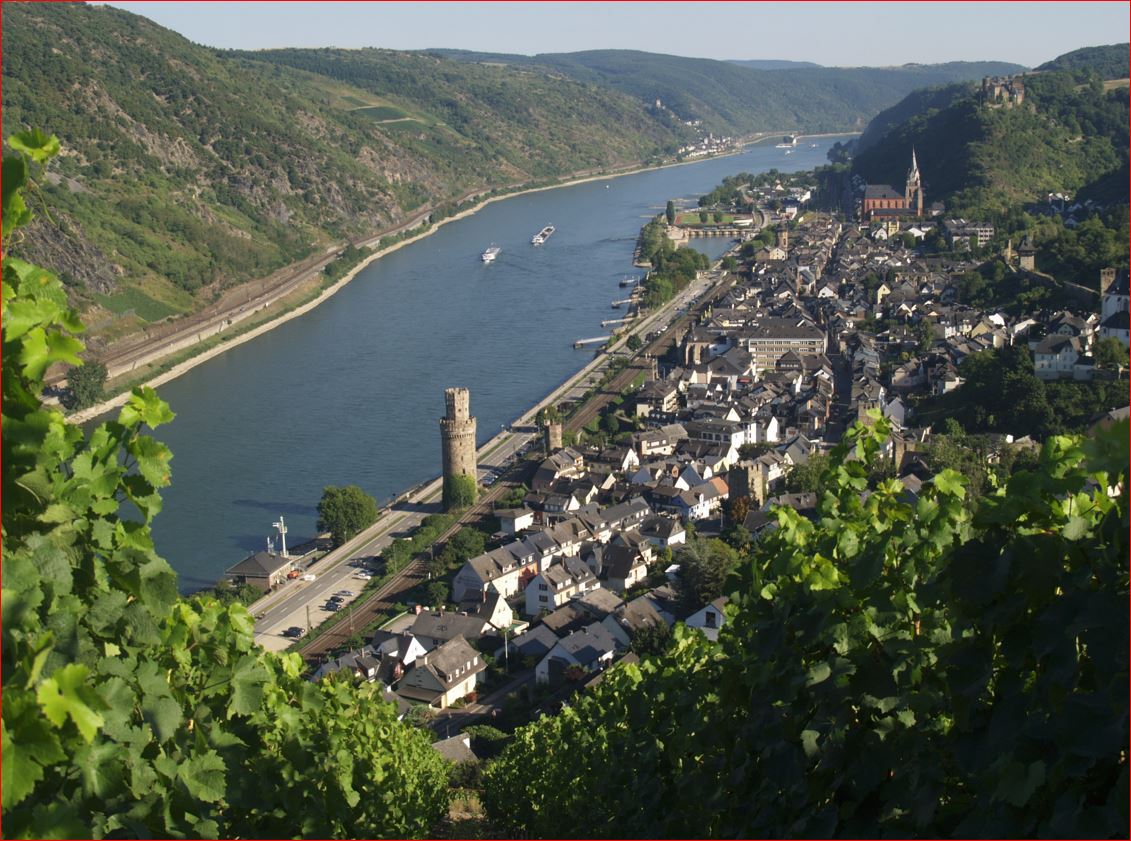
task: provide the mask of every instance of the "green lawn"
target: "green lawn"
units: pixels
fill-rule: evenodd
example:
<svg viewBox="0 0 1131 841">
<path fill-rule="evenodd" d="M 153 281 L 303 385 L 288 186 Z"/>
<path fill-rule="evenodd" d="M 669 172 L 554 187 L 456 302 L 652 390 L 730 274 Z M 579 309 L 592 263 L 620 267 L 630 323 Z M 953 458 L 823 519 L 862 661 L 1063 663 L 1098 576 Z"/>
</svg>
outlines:
<svg viewBox="0 0 1131 841">
<path fill-rule="evenodd" d="M 676 225 L 687 226 L 713 225 L 718 224 L 726 225 L 733 224 L 734 220 L 734 215 L 729 213 L 724 213 L 721 218 L 721 221 L 716 223 L 714 219 L 714 214 L 709 212 L 706 224 L 700 221 L 699 211 L 687 212 L 677 214 L 676 221 Z"/>
<path fill-rule="evenodd" d="M 126 287 L 111 295 L 98 294 L 94 296 L 103 307 L 117 314 L 122 314 L 132 311 L 139 317 L 149 322 L 154 322 L 181 311 L 167 304 L 157 300 L 132 287 Z"/>
<path fill-rule="evenodd" d="M 408 118 L 412 116 L 399 108 L 389 105 L 379 105 L 377 106 L 370 106 L 356 109 L 356 113 L 363 115 L 377 122 L 382 122 L 388 120 L 396 120 Z"/>
</svg>

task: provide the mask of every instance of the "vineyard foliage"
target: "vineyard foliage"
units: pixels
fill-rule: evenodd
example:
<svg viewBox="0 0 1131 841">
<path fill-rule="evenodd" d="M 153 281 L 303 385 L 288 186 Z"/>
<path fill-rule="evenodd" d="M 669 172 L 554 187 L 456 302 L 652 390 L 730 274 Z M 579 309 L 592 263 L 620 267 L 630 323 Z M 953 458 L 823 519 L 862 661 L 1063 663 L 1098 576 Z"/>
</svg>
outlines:
<svg viewBox="0 0 1131 841">
<path fill-rule="evenodd" d="M 151 389 L 137 389 L 116 418 L 86 433 L 40 402 L 44 371 L 55 362 L 77 363 L 82 344 L 72 335 L 83 330 L 57 277 L 9 254 L 10 243 L 32 216 L 27 195 L 60 143 L 38 132 L 23 132 L 9 139 L 15 154 L 3 160 L 3 808 L 5 837 L 405 837 L 424 834 L 446 810 L 446 770 L 424 734 L 398 723 L 393 707 L 372 690 L 341 682 L 309 683 L 298 655 L 267 654 L 253 641 L 253 619 L 244 606 L 203 598 L 179 598 L 174 571 L 155 552 L 149 525 L 161 509 L 160 489 L 169 484 L 171 452 L 142 431 L 172 420 L 173 414 Z"/>
<path fill-rule="evenodd" d="M 1087 440 L 1059 436 L 1045 443 L 1037 469 L 1017 472 L 970 511 L 962 476 L 949 469 L 939 473 L 913 504 L 897 480 L 868 481 L 888 429 L 878 417 L 872 427 L 858 425 L 834 454 L 824 474 L 816 523 L 785 507 L 776 510 L 777 529 L 765 535 L 728 581 L 728 620 L 715 643 L 679 625 L 667 653 L 613 669 L 599 685 L 560 713 L 523 728 L 485 776 L 484 802 L 493 821 L 519 837 L 575 835 L 602 837 L 1110 836 L 1125 832 L 1128 820 L 1128 618 L 1127 423 Z"/>
</svg>

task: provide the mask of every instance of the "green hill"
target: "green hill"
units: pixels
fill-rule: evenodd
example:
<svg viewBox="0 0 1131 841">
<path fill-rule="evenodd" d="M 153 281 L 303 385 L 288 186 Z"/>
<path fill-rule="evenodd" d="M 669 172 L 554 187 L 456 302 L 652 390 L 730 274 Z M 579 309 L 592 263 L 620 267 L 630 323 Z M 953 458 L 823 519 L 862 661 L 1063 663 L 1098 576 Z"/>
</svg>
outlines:
<svg viewBox="0 0 1131 841">
<path fill-rule="evenodd" d="M 144 18 L 117 9 L 73 4 L 20 4 L 5 8 L 3 39 L 3 103 L 6 134 L 27 125 L 57 132 L 67 151 L 41 189 L 53 211 L 28 230 L 15 251 L 58 270 L 98 338 L 112 340 L 166 316 L 198 309 L 224 288 L 267 274 L 333 242 L 370 234 L 425 207 L 488 188 L 639 161 L 684 143 L 691 131 L 619 92 L 509 67 L 485 67 L 385 51 L 297 51 L 260 58 L 202 48 Z"/>
<path fill-rule="evenodd" d="M 1035 68 L 1040 71 L 1071 70 L 1083 69 L 1097 73 L 1101 79 L 1128 79 L 1131 62 L 1131 45 L 1123 43 L 1093 47 L 1086 47 L 1067 53 Z"/>
<path fill-rule="evenodd" d="M 911 147 L 917 148 L 928 201 L 944 200 L 950 213 L 1003 211 L 1010 206 L 1034 202 L 1042 193 L 1088 189 L 1090 184 L 1111 182 L 1111 175 L 1126 167 L 1128 156 L 1128 89 L 1105 90 L 1097 76 L 1083 86 L 1067 71 L 1025 75 L 1025 102 L 1012 109 L 981 101 L 979 94 L 946 89 L 930 97 L 918 92 L 892 111 L 912 114 L 898 125 L 881 126 L 891 120 L 887 113 L 877 118 L 878 129 L 865 131 L 866 144 L 855 156 L 853 169 L 871 183 L 902 183 Z M 952 101 L 944 107 L 931 107 L 947 97 Z M 1126 179 L 1122 191 L 1126 202 Z"/>
<path fill-rule="evenodd" d="M 539 66 L 583 81 L 613 88 L 648 103 L 659 101 L 681 120 L 701 120 L 707 129 L 730 134 L 794 129 L 805 133 L 861 129 L 871 116 L 917 88 L 1020 71 L 1021 66 L 1000 62 L 956 62 L 934 65 L 908 65 L 890 68 L 835 68 L 801 66 L 784 69 L 756 69 L 744 63 L 663 55 L 627 50 L 600 50 L 529 57 L 441 49 L 432 53 L 464 62 L 509 63 L 528 67 Z"/>
</svg>

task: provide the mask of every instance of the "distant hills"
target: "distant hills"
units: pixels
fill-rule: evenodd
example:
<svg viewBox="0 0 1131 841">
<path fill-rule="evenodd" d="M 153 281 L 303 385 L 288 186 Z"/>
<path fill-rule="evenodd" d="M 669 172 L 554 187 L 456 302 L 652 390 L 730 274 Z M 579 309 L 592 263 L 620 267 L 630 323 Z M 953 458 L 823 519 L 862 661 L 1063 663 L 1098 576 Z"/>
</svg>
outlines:
<svg viewBox="0 0 1131 841">
<path fill-rule="evenodd" d="M 828 68 L 817 66 L 791 66 L 787 69 L 757 69 L 741 62 L 679 57 L 626 50 L 600 50 L 563 54 L 544 54 L 531 57 L 455 50 L 433 50 L 430 54 L 465 63 L 495 64 L 502 63 L 554 72 L 580 81 L 611 88 L 648 103 L 658 102 L 681 121 L 699 120 L 706 129 L 729 135 L 763 131 L 791 130 L 814 133 L 863 129 L 869 118 L 916 88 L 1021 71 L 1023 66 L 1001 62 L 956 62 L 933 65 L 908 65 L 892 68 Z"/>
<path fill-rule="evenodd" d="M 949 212 L 1000 212 L 1011 206 L 1035 201 L 1042 193 L 1066 191 L 1126 203 L 1129 135 L 1128 87 L 1117 81 L 1128 77 L 1128 44 L 1080 50 L 1061 56 L 1022 78 L 1026 90 L 1022 105 L 983 101 L 979 85 L 962 84 L 915 92 L 875 117 L 855 147 L 854 170 L 870 182 L 902 184 L 912 147 L 917 149 L 928 201 L 946 201 Z"/>
<path fill-rule="evenodd" d="M 60 272 L 99 344 L 141 331 L 150 323 L 198 310 L 225 289 L 255 279 L 346 239 L 356 239 L 434 209 L 442 216 L 460 199 L 490 190 L 669 157 L 704 131 L 740 136 L 759 131 L 821 132 L 862 129 L 872 117 L 917 89 L 1021 70 L 1017 65 L 995 62 L 877 68 L 825 68 L 802 62 L 728 62 L 612 50 L 528 57 L 446 50 L 423 51 L 300 49 L 240 52 L 204 48 L 144 18 L 112 7 L 71 4 L 7 4 L 3 32 L 3 103 L 6 134 L 29 125 L 59 134 L 64 152 L 39 185 L 51 216 L 43 215 L 16 246 L 18 252 Z"/>
</svg>

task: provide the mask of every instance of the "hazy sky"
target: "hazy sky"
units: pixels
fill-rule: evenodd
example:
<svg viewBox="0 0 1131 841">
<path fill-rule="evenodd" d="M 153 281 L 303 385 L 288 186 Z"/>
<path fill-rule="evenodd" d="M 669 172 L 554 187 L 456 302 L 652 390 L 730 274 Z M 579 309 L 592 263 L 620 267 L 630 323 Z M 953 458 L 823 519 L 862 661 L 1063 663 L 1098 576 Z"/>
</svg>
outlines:
<svg viewBox="0 0 1131 841">
<path fill-rule="evenodd" d="M 1005 60 L 1032 67 L 1075 48 L 1126 41 L 1129 27 L 1128 2 L 956 2 L 934 3 L 906 2 L 776 2 L 515 2 L 493 3 L 467 2 L 113 2 L 176 31 L 195 42 L 217 47 L 250 49 L 291 46 L 383 47 L 402 50 L 441 47 L 528 54 L 618 48 L 718 59 L 793 59 L 842 66 L 932 63 L 955 60 Z"/>
</svg>

